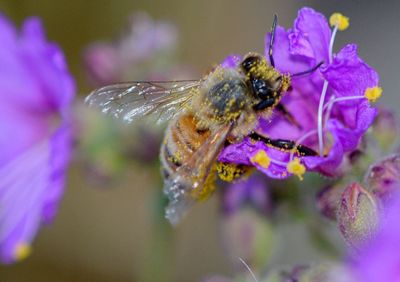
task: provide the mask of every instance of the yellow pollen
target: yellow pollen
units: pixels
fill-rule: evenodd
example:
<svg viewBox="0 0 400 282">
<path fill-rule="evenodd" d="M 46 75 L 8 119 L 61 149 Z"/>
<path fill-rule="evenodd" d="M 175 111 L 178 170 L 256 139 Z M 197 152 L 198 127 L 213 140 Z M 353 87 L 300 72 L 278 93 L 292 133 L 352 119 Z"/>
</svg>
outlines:
<svg viewBox="0 0 400 282">
<path fill-rule="evenodd" d="M 383 91 L 381 87 L 374 87 L 370 88 L 367 88 L 364 95 L 370 102 L 376 102 L 378 98 L 379 99 L 382 94 L 382 90 Z"/>
<path fill-rule="evenodd" d="M 257 164 L 266 169 L 268 168 L 271 162 L 270 158 L 268 156 L 264 150 L 259 150 L 252 158 L 251 156 L 251 161 Z"/>
<path fill-rule="evenodd" d="M 349 24 L 349 19 L 350 18 L 346 17 L 340 13 L 336 13 L 332 14 L 329 20 L 330 24 L 332 27 L 337 26 L 340 31 L 342 31 L 348 28 Z"/>
<path fill-rule="evenodd" d="M 290 173 L 295 175 L 299 177 L 300 180 L 303 180 L 303 176 L 306 171 L 306 167 L 302 164 L 300 162 L 299 158 L 296 158 L 294 159 L 288 163 L 287 167 L 287 171 Z"/>
<path fill-rule="evenodd" d="M 21 261 L 28 257 L 31 254 L 32 250 L 31 246 L 29 244 L 23 243 L 21 243 L 17 245 L 14 251 L 14 259 L 17 261 Z"/>
</svg>

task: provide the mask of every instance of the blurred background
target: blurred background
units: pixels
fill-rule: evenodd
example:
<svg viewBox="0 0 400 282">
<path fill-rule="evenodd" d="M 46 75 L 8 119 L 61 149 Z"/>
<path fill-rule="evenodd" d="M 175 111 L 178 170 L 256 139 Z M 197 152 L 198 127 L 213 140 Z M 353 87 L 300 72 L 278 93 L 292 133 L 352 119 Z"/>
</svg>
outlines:
<svg viewBox="0 0 400 282">
<path fill-rule="evenodd" d="M 250 51 L 264 52 L 264 35 L 269 32 L 274 12 L 279 16 L 279 24 L 287 27 L 291 26 L 299 8 L 308 5 L 328 16 L 337 10 L 350 18 L 350 28 L 339 34 L 335 44 L 337 48 L 348 42 L 358 43 L 361 57 L 378 71 L 385 94 L 380 102 L 398 110 L 400 82 L 398 78 L 400 39 L 399 33 L 400 21 L 398 15 L 400 1 L 309 1 L 287 0 L 274 1 L 260 0 L 238 1 L 226 0 L 204 1 L 148 1 L 100 0 L 94 1 L 0 0 L 0 10 L 19 25 L 28 16 L 41 16 L 49 39 L 58 43 L 65 52 L 70 69 L 77 81 L 79 95 L 82 100 L 94 87 L 115 80 L 137 80 L 149 78 L 173 79 L 182 78 L 198 78 L 230 53 L 244 54 Z M 76 116 L 85 121 L 77 125 L 76 131 L 87 133 L 79 140 L 81 151 L 77 151 L 69 173 L 68 185 L 55 222 L 39 231 L 31 257 L 15 266 L 0 266 L 0 281 L 198 281 L 210 274 L 217 273 L 228 275 L 234 273 L 234 266 L 227 258 L 222 244 L 218 196 L 201 205 L 197 205 L 183 223 L 173 230 L 162 217 L 161 181 L 157 164 L 157 150 L 160 130 L 143 131 L 143 128 L 127 128 L 111 124 L 97 116 L 84 113 L 77 99 Z M 161 23 L 161 34 L 170 36 L 163 41 L 165 48 L 146 55 L 140 60 L 133 58 L 135 66 L 130 68 L 119 61 L 111 60 L 106 52 L 96 56 L 89 52 L 105 42 L 117 42 L 118 52 L 123 54 L 124 46 L 129 44 L 129 29 L 141 22 L 148 25 Z M 294 264 L 299 262 L 318 259 L 319 253 L 310 250 L 303 223 L 290 223 L 290 237 L 288 226 L 282 223 L 273 243 L 269 265 Z M 91 69 L 92 60 L 99 60 L 105 68 Z M 282 247 L 286 252 L 274 255 L 274 248 Z M 128 155 L 130 160 L 120 160 L 120 155 Z M 119 70 L 115 71 L 112 66 L 118 63 Z M 122 151 L 119 155 L 113 153 L 113 149 Z M 141 151 L 141 144 L 146 144 L 146 148 Z M 156 141 L 150 145 L 149 138 Z"/>
</svg>

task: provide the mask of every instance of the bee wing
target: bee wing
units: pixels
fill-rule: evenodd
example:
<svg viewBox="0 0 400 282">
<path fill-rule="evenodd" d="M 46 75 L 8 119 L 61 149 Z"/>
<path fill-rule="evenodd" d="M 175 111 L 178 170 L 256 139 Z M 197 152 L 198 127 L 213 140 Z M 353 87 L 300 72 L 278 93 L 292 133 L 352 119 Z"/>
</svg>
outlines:
<svg viewBox="0 0 400 282">
<path fill-rule="evenodd" d="M 129 123 L 138 118 L 150 115 L 154 115 L 157 121 L 163 121 L 171 119 L 179 113 L 183 108 L 182 106 L 189 100 L 200 83 L 198 80 L 183 80 L 185 81 L 145 82 L 137 82 L 119 83 L 103 87 L 93 91 L 85 100 L 85 103 L 92 107 L 100 108 L 103 113 L 110 115 L 125 122 Z"/>
<path fill-rule="evenodd" d="M 168 197 L 170 202 L 166 209 L 166 218 L 174 225 L 178 223 L 196 201 L 199 195 L 207 194 L 207 190 L 209 183 L 206 183 L 207 179 L 218 156 L 228 136 L 233 128 L 233 124 L 221 126 L 221 128 L 215 131 L 216 133 L 210 136 L 191 157 L 190 160 L 185 163 L 177 169 L 175 173 L 169 176 L 164 185 L 164 194 Z"/>
</svg>

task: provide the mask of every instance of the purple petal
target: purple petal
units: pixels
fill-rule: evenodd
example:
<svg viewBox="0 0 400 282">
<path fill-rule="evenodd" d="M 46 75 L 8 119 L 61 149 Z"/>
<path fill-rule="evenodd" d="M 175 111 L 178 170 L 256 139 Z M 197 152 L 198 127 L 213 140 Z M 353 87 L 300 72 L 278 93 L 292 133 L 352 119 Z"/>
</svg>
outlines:
<svg viewBox="0 0 400 282">
<path fill-rule="evenodd" d="M 64 123 L 55 133 L 50 140 L 51 152 L 49 165 L 51 168 L 48 187 L 46 194 L 43 200 L 42 219 L 45 223 L 51 222 L 55 216 L 58 210 L 58 204 L 63 194 L 66 175 L 66 172 L 70 158 L 71 152 L 71 144 L 72 142 L 70 125 L 65 121 Z"/>
<path fill-rule="evenodd" d="M 329 44 L 331 36 L 331 31 L 325 16 L 310 8 L 302 8 L 298 13 L 298 15 L 294 23 L 294 28 L 289 37 L 290 41 L 290 50 L 293 55 L 303 56 L 308 59 L 312 58 L 315 64 L 322 61 L 327 62 L 329 61 Z"/>
<path fill-rule="evenodd" d="M 222 67 L 227 68 L 236 68 L 238 66 L 242 59 L 240 55 L 228 55 L 221 64 Z"/>
<path fill-rule="evenodd" d="M 12 24 L 8 19 L 9 18 L 5 17 L 3 13 L 0 13 L 0 41 L 2 45 L 2 49 L 14 48 L 15 47 L 16 33 L 17 33 L 15 28 Z"/>
<path fill-rule="evenodd" d="M 275 35 L 275 39 L 273 47 L 273 55 L 275 63 L 275 67 L 280 71 L 284 73 L 294 73 L 301 72 L 310 68 L 310 63 L 308 59 L 300 56 L 291 54 L 289 51 L 290 45 L 289 41 L 288 34 L 283 27 L 277 26 Z M 269 58 L 268 53 L 270 38 L 270 34 L 268 33 L 265 39 L 265 55 L 267 59 Z"/>
<path fill-rule="evenodd" d="M 330 119 L 326 126 L 327 130 L 331 133 L 333 140 L 333 144 L 329 151 L 328 155 L 324 157 L 304 157 L 303 160 L 308 170 L 316 171 L 328 176 L 333 176 L 337 173 L 337 169 L 340 165 L 343 159 L 344 153 L 350 152 L 356 149 L 363 135 L 371 125 L 376 115 L 377 111 L 369 106 L 368 101 L 358 106 L 355 115 L 355 124 L 344 124 L 336 119 Z"/>
<path fill-rule="evenodd" d="M 248 202 L 253 206 L 266 213 L 269 209 L 270 203 L 269 199 L 268 188 L 265 181 L 259 175 L 253 174 L 249 178 L 238 181 L 228 186 L 225 190 L 223 198 L 223 209 L 226 214 L 231 214 L 236 211 L 244 204 Z"/>
<path fill-rule="evenodd" d="M 99 85 L 103 85 L 112 83 L 118 80 L 118 77 L 120 77 L 121 65 L 117 51 L 118 52 L 115 46 L 111 44 L 100 43 L 90 45 L 85 51 L 84 54 L 84 61 L 86 69 L 91 80 L 94 84 Z"/>
<path fill-rule="evenodd" d="M 0 169 L 0 258 L 3 263 L 12 263 L 16 258 L 14 254 L 15 250 L 19 244 L 28 244 L 32 241 L 35 234 L 41 221 L 42 200 L 45 195 L 48 185 L 48 180 L 51 172 L 49 164 L 50 152 L 48 142 L 41 142 Z"/>
<path fill-rule="evenodd" d="M 18 105 L 11 103 L 5 98 L 0 105 L 0 167 L 4 165 L 21 153 L 25 151 L 38 142 L 43 139 L 43 136 L 49 135 L 50 128 L 50 124 L 44 120 L 42 116 L 35 115 L 22 110 Z"/>
<path fill-rule="evenodd" d="M 378 85 L 379 81 L 378 75 L 375 70 L 362 61 L 357 54 L 357 46 L 354 44 L 349 44 L 342 49 L 334 58 L 332 63 L 324 70 L 322 72 L 326 80 L 328 80 L 329 84 L 336 92 L 337 96 L 363 96 L 367 87 L 374 87 Z"/>
<path fill-rule="evenodd" d="M 303 161 L 308 170 L 315 171 L 319 172 L 327 176 L 333 176 L 337 173 L 337 169 L 340 165 L 343 159 L 344 152 L 342 144 L 339 137 L 339 133 L 335 125 L 329 122 L 326 127 L 331 132 L 333 140 L 333 144 L 329 151 L 328 155 L 323 157 L 318 156 L 312 157 L 304 157 Z"/>
<path fill-rule="evenodd" d="M 371 108 L 368 102 L 364 100 L 364 102 L 357 106 L 341 111 L 344 115 L 343 122 L 333 119 L 331 121 L 334 125 L 339 138 L 345 152 L 351 151 L 357 148 L 361 138 L 372 124 L 377 114 L 377 109 Z"/>
<path fill-rule="evenodd" d="M 257 142 L 253 143 L 250 139 L 246 139 L 241 142 L 236 144 L 232 144 L 224 148 L 219 157 L 219 161 L 230 163 L 249 165 L 255 166 L 259 170 L 268 176 L 272 178 L 282 179 L 288 177 L 289 175 L 286 169 L 286 165 L 278 164 L 271 162 L 268 168 L 264 168 L 257 163 L 254 163 L 251 159 L 257 152 L 261 150 L 265 151 L 270 158 L 279 162 L 287 162 L 289 159 L 289 154 L 272 148 L 268 146 L 262 142 Z"/>
<path fill-rule="evenodd" d="M 400 212 L 400 195 L 396 196 L 394 201 L 390 204 L 386 210 L 386 214 L 382 216 L 381 220 L 382 224 L 377 235 L 364 251 L 363 250 L 355 263 L 350 263 L 359 281 L 367 282 L 384 281 L 400 282 L 400 226 L 398 223 L 398 219 Z"/>
<path fill-rule="evenodd" d="M 66 166 L 70 152 L 70 132 L 67 126 L 67 120 L 70 115 L 70 108 L 75 89 L 73 78 L 69 73 L 61 50 L 55 45 L 46 41 L 44 32 L 40 20 L 36 18 L 32 18 L 25 21 L 20 35 L 14 35 L 15 31 L 7 33 L 6 20 L 0 16 L 0 30 L 5 29 L 5 34 L 1 33 L 0 37 L 8 35 L 9 44 L 0 47 L 0 85 L 2 102 L 0 106 L 0 260 L 6 263 L 12 263 L 15 259 L 15 249 L 22 244 L 30 244 L 34 237 L 41 222 L 50 220 L 54 215 L 58 201 L 62 193 Z M 58 121 L 63 125 L 58 129 L 54 129 Z"/>
</svg>

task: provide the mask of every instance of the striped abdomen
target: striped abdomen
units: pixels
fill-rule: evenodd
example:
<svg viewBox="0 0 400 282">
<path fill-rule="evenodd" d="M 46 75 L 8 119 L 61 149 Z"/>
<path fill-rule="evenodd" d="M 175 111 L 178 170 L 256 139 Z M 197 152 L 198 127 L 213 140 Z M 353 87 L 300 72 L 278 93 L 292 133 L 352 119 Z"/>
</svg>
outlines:
<svg viewBox="0 0 400 282">
<path fill-rule="evenodd" d="M 189 115 L 182 115 L 176 120 L 170 123 L 166 131 L 163 144 L 161 148 L 160 157 L 164 178 L 167 179 L 183 164 L 189 161 L 194 152 L 203 144 L 210 134 L 210 130 L 197 130 L 193 116 Z"/>
</svg>

